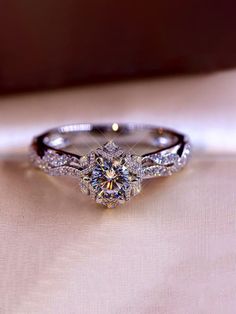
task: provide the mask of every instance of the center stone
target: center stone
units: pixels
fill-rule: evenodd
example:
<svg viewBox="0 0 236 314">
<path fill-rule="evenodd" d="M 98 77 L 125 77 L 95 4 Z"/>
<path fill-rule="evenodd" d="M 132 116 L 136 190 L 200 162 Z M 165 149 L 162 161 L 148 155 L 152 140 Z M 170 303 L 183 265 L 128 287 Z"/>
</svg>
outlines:
<svg viewBox="0 0 236 314">
<path fill-rule="evenodd" d="M 109 207 L 112 207 L 116 205 L 118 201 L 125 201 L 125 194 L 130 185 L 130 178 L 128 169 L 123 159 L 108 160 L 104 158 L 97 158 L 96 163 L 91 175 L 90 183 L 97 196 L 97 200 Z"/>
</svg>

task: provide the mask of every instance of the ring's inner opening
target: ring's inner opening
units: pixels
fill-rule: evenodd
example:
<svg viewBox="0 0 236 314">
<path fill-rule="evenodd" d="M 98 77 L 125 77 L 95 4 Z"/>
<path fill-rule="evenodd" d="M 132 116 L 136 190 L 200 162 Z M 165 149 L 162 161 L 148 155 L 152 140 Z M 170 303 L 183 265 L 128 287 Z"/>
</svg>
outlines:
<svg viewBox="0 0 236 314">
<path fill-rule="evenodd" d="M 140 155 L 148 153 L 155 147 L 156 151 L 158 149 L 166 148 L 177 143 L 179 139 L 177 135 L 174 132 L 164 129 L 152 127 L 135 125 L 118 125 L 116 122 L 111 125 L 99 126 L 93 126 L 90 124 L 81 124 L 62 127 L 57 130 L 48 133 L 44 140 L 45 144 L 58 149 L 62 149 L 66 151 L 80 155 L 83 155 L 93 150 L 111 140 L 112 140 L 126 151 L 128 150 Z"/>
</svg>

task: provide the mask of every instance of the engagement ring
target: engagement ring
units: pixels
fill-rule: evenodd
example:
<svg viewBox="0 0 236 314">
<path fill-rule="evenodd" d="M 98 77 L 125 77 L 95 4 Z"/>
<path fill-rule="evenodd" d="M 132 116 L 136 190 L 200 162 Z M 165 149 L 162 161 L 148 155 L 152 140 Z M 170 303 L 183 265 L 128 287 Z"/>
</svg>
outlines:
<svg viewBox="0 0 236 314">
<path fill-rule="evenodd" d="M 53 129 L 39 136 L 34 138 L 30 151 L 30 159 L 34 165 L 50 175 L 62 175 L 73 176 L 77 178 L 79 182 L 81 191 L 89 196 L 98 203 L 111 208 L 124 203 L 141 192 L 141 184 L 143 180 L 158 177 L 169 176 L 183 168 L 186 164 L 190 156 L 191 148 L 188 138 L 184 135 L 168 129 L 148 125 L 130 124 L 119 124 L 115 123 L 105 125 L 87 124 L 78 124 L 68 125 Z M 144 153 L 137 153 L 138 147 L 144 150 Z M 88 151 L 82 154 L 78 152 L 86 149 Z M 95 142 L 97 147 L 92 149 Z"/>
</svg>

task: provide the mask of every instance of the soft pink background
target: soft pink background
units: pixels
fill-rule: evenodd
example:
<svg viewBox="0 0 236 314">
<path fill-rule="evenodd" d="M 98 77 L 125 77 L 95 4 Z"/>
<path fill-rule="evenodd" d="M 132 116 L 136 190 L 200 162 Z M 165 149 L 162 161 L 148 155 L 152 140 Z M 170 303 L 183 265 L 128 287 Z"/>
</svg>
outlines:
<svg viewBox="0 0 236 314">
<path fill-rule="evenodd" d="M 234 314 L 236 306 L 236 195 L 235 189 L 236 173 L 236 71 L 203 76 L 160 79 L 73 89 L 20 96 L 5 97 L 0 100 L 0 156 L 0 313 L 35 314 L 66 314 L 70 313 L 95 314 Z M 190 135 L 195 147 L 195 153 L 191 162 L 186 169 L 170 178 L 150 180 L 144 184 L 143 192 L 126 205 L 112 210 L 103 210 L 79 192 L 76 180 L 63 178 L 50 178 L 41 172 L 31 169 L 27 163 L 25 153 L 32 136 L 49 127 L 70 122 L 91 122 L 135 121 L 153 123 L 178 129 Z"/>
</svg>

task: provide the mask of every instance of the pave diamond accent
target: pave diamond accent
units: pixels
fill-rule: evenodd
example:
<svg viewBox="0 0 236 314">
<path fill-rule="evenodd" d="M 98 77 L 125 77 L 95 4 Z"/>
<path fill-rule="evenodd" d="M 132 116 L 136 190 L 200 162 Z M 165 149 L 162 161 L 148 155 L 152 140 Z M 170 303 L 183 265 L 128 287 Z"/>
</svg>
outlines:
<svg viewBox="0 0 236 314">
<path fill-rule="evenodd" d="M 38 156 L 34 149 L 31 149 L 30 152 L 29 157 L 34 166 L 39 168 L 50 175 L 57 176 L 61 175 L 80 176 L 80 169 L 79 171 L 80 163 L 79 158 L 77 158 L 68 154 L 62 153 L 64 154 L 59 154 L 57 151 L 51 150 L 46 151 L 43 157 Z"/>
<path fill-rule="evenodd" d="M 120 156 L 125 153 L 123 151 L 123 150 L 112 141 L 109 141 L 101 147 L 100 147 L 96 150 L 97 154 L 98 154 L 103 157 L 109 160 L 113 160 L 112 159 Z"/>
<path fill-rule="evenodd" d="M 191 156 L 191 146 L 188 142 L 184 148 L 181 156 L 180 156 L 176 153 L 162 152 L 150 155 L 151 156 L 145 156 L 142 161 L 142 176 L 145 178 L 149 178 L 157 176 L 169 176 L 183 168 L 189 160 Z"/>
</svg>

